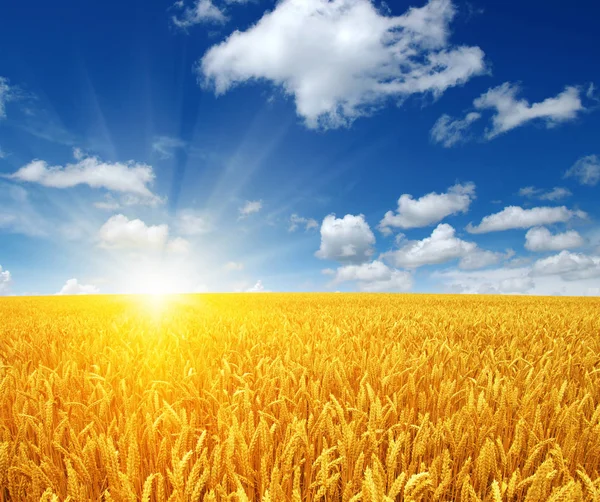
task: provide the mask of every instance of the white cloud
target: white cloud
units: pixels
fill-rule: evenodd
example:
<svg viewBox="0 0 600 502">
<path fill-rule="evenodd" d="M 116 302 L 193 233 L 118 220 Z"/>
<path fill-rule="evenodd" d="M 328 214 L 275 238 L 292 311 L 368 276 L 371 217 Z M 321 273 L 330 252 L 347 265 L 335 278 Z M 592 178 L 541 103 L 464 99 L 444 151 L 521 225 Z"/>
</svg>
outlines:
<svg viewBox="0 0 600 502">
<path fill-rule="evenodd" d="M 576 248 L 584 245 L 585 241 L 577 231 L 572 230 L 556 234 L 552 234 L 546 227 L 536 227 L 529 230 L 526 234 L 526 239 L 525 248 L 531 251 L 543 252 L 544 251 L 557 251 L 567 249 Z"/>
<path fill-rule="evenodd" d="M 265 80 L 281 87 L 286 94 L 294 97 L 297 112 L 309 127 L 333 128 L 348 125 L 358 117 L 368 115 L 391 98 L 399 103 L 411 94 L 430 93 L 436 98 L 450 87 L 463 84 L 472 77 L 485 72 L 484 53 L 479 47 L 455 46 L 449 43 L 450 24 L 456 12 L 451 0 L 431 0 L 422 7 L 410 9 L 401 16 L 383 15 L 370 0 L 282 0 L 253 26 L 245 31 L 236 31 L 223 42 L 209 49 L 197 66 L 198 74 L 220 94 L 243 82 Z"/>
<path fill-rule="evenodd" d="M 6 152 L 3 151 L 1 147 L 0 148 L 0 159 L 6 158 L 7 155 Z"/>
<path fill-rule="evenodd" d="M 157 249 L 161 249 L 167 242 L 169 231 L 168 225 L 165 224 L 153 226 L 146 225 L 142 220 L 138 219 L 131 220 L 122 214 L 118 214 L 111 217 L 100 229 L 98 235 L 101 246 L 106 248 Z"/>
<path fill-rule="evenodd" d="M 532 186 L 527 186 L 529 187 L 524 187 L 519 190 L 519 195 L 524 197 L 533 198 L 541 200 L 556 201 L 568 197 L 572 195 L 571 191 L 566 188 L 562 187 L 555 187 L 551 190 L 545 190 L 537 188 Z"/>
<path fill-rule="evenodd" d="M 175 224 L 178 232 L 183 235 L 189 236 L 193 236 L 207 233 L 211 231 L 212 227 L 207 216 L 191 209 L 187 209 L 179 212 Z"/>
<path fill-rule="evenodd" d="M 329 275 L 336 274 L 331 285 L 336 285 L 343 282 L 356 282 L 360 290 L 368 292 L 395 291 L 407 291 L 411 289 L 413 284 L 412 274 L 408 272 L 390 268 L 381 261 L 375 260 L 375 261 L 358 265 L 351 265 L 343 266 L 334 271 L 328 272 Z"/>
<path fill-rule="evenodd" d="M 556 96 L 537 103 L 530 104 L 526 99 L 516 99 L 520 89 L 520 85 L 507 82 L 497 87 L 492 88 L 473 101 L 475 109 L 495 109 L 492 119 L 492 128 L 486 131 L 486 137 L 490 139 L 533 120 L 540 119 L 545 121 L 547 127 L 551 127 L 559 123 L 575 119 L 578 113 L 584 109 L 579 96 L 579 88 L 571 86 L 567 86 L 564 91 Z"/>
<path fill-rule="evenodd" d="M 96 286 L 92 285 L 86 285 L 80 284 L 76 278 L 73 278 L 66 281 L 65 285 L 62 287 L 60 291 L 55 294 L 60 295 L 75 295 L 94 294 L 98 294 L 99 290 Z"/>
<path fill-rule="evenodd" d="M 542 275 L 559 275 L 564 281 L 574 281 L 593 278 L 600 277 L 600 256 L 591 256 L 580 253 L 575 253 L 564 250 L 558 254 L 538 260 L 533 264 L 531 271 L 531 276 Z"/>
<path fill-rule="evenodd" d="M 265 293 L 269 292 L 269 291 L 265 289 L 262 283 L 262 280 L 258 280 L 255 285 L 250 288 L 246 290 L 246 292 L 251 293 Z"/>
<path fill-rule="evenodd" d="M 148 189 L 155 177 L 152 167 L 148 165 L 131 161 L 124 163 L 117 162 L 113 163 L 102 161 L 96 157 L 82 157 L 80 152 L 75 150 L 76 163 L 63 166 L 50 166 L 43 160 L 34 160 L 6 178 L 25 182 L 38 183 L 46 187 L 63 188 L 68 188 L 80 185 L 87 185 L 93 188 L 103 188 L 113 191 L 131 194 L 147 200 L 156 201 L 160 199 Z"/>
<path fill-rule="evenodd" d="M 485 268 L 495 264 L 502 260 L 510 259 L 514 255 L 514 251 L 510 249 L 505 253 L 495 252 L 478 248 L 462 257 L 459 262 L 459 268 L 466 270 L 469 270 Z"/>
<path fill-rule="evenodd" d="M 186 147 L 186 142 L 178 138 L 171 137 L 167 136 L 156 136 L 152 144 L 152 150 L 156 152 L 164 159 L 173 157 L 176 150 Z"/>
<path fill-rule="evenodd" d="M 439 224 L 433 231 L 430 237 L 415 241 L 409 241 L 397 250 L 385 253 L 381 256 L 398 267 L 413 269 L 426 265 L 439 264 L 458 259 L 464 259 L 463 265 L 472 268 L 480 264 L 488 265 L 490 261 L 490 255 L 479 249 L 476 243 L 462 240 L 455 236 L 455 229 L 447 224 Z M 477 252 L 479 255 L 470 260 L 465 257 Z"/>
<path fill-rule="evenodd" d="M 184 255 L 189 253 L 191 247 L 189 241 L 181 237 L 177 237 L 168 241 L 167 246 L 167 251 L 176 254 Z"/>
<path fill-rule="evenodd" d="M 478 226 L 473 226 L 470 222 L 465 229 L 471 233 L 483 233 L 513 229 L 522 229 L 561 222 L 565 222 L 575 217 L 586 218 L 587 214 L 581 210 L 573 211 L 568 209 L 564 206 L 556 207 L 537 207 L 529 209 L 524 209 L 518 206 L 508 206 L 501 211 L 484 217 Z"/>
<path fill-rule="evenodd" d="M 565 177 L 574 177 L 578 180 L 580 184 L 594 186 L 600 181 L 600 157 L 596 155 L 591 155 L 580 158 L 565 174 Z"/>
<path fill-rule="evenodd" d="M 12 281 L 11 273 L 7 270 L 3 270 L 2 266 L 0 266 L 0 295 L 2 295 L 7 294 L 11 285 Z"/>
<path fill-rule="evenodd" d="M 395 213 L 391 211 L 386 212 L 378 227 L 382 232 L 387 234 L 391 233 L 390 227 L 406 228 L 414 228 L 428 226 L 440 221 L 447 216 L 459 213 L 466 213 L 472 201 L 475 197 L 475 186 L 472 182 L 463 185 L 458 184 L 449 188 L 447 193 L 438 194 L 434 192 L 425 195 L 415 200 L 410 194 L 402 194 L 398 200 L 398 207 Z"/>
<path fill-rule="evenodd" d="M 529 275 L 529 269 L 525 267 L 514 269 L 501 268 L 479 271 L 470 271 L 450 270 L 432 273 L 432 278 L 436 279 L 440 279 L 443 285 L 448 291 L 456 293 L 475 294 L 522 294 L 530 292 L 535 285 L 534 281 Z"/>
<path fill-rule="evenodd" d="M 263 206 L 261 199 L 256 201 L 246 201 L 245 205 L 239 208 L 240 218 L 243 218 L 251 214 L 259 212 Z"/>
<path fill-rule="evenodd" d="M 457 119 L 453 120 L 449 115 L 445 114 L 440 117 L 436 122 L 430 132 L 433 143 L 440 143 L 447 148 L 463 142 L 467 140 L 468 136 L 467 132 L 472 123 L 480 118 L 481 114 L 477 112 L 471 112 L 466 115 L 464 119 Z"/>
<path fill-rule="evenodd" d="M 306 231 L 320 227 L 318 223 L 314 218 L 309 218 L 301 217 L 296 214 L 292 214 L 290 218 L 290 225 L 288 231 L 293 232 L 297 230 L 299 226 L 304 226 L 305 230 Z"/>
<path fill-rule="evenodd" d="M 178 27 L 184 29 L 188 28 L 197 24 L 207 23 L 222 24 L 226 22 L 228 18 L 220 8 L 213 4 L 212 0 L 195 0 L 192 7 L 185 7 L 184 1 L 178 1 L 172 6 L 183 11 L 181 16 L 172 15 L 172 22 Z"/>
<path fill-rule="evenodd" d="M 235 262 L 231 261 L 233 262 L 229 262 L 224 265 L 224 269 L 227 271 L 240 271 L 244 269 L 244 267 L 243 263 L 239 262 Z"/>
<path fill-rule="evenodd" d="M 13 87 L 9 85 L 9 80 L 4 77 L 0 77 L 0 119 L 6 118 L 6 104 L 13 99 L 15 96 Z"/>
<path fill-rule="evenodd" d="M 365 220 L 362 214 L 356 216 L 348 214 L 341 218 L 336 218 L 334 213 L 325 217 L 322 223 L 320 231 L 321 235 L 321 241 L 320 248 L 314 255 L 320 259 L 335 260 L 344 263 L 351 263 L 356 264 L 368 261 L 374 251 L 372 246 L 375 244 L 375 237 L 368 224 Z"/>
</svg>

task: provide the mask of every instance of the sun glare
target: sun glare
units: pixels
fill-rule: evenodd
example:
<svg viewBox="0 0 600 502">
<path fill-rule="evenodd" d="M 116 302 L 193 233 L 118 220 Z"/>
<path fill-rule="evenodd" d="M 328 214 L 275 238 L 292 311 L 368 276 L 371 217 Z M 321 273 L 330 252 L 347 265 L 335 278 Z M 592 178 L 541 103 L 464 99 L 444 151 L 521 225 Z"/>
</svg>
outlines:
<svg viewBox="0 0 600 502">
<path fill-rule="evenodd" d="M 178 294 L 188 292 L 188 289 L 183 271 L 174 270 L 173 267 L 167 267 L 147 264 L 139 267 L 127 274 L 127 278 L 124 289 L 133 294 L 149 295 L 155 297 L 161 297 L 167 295 Z"/>
</svg>

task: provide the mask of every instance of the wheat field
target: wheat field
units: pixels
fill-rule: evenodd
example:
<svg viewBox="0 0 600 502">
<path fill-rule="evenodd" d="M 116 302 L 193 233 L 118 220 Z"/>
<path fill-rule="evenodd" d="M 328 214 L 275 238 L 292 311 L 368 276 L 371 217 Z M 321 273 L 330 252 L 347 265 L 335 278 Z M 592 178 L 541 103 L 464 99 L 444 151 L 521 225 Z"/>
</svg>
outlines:
<svg viewBox="0 0 600 502">
<path fill-rule="evenodd" d="M 0 300 L 0 501 L 335 501 L 351 502 L 424 501 L 600 501 L 600 299 L 580 298 L 359 294 L 178 295 L 166 298 L 114 296 L 50 298 L 7 298 Z"/>
</svg>

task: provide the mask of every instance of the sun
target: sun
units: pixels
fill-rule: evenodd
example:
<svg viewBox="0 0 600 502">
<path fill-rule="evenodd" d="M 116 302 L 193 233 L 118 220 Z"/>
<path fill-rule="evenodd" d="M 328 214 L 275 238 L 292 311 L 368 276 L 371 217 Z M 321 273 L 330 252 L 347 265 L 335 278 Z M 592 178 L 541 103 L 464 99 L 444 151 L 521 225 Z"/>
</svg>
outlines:
<svg viewBox="0 0 600 502">
<path fill-rule="evenodd" d="M 126 275 L 125 290 L 131 294 L 150 295 L 154 297 L 185 293 L 189 290 L 184 269 L 180 271 L 177 267 L 146 263 L 135 266 Z"/>
</svg>

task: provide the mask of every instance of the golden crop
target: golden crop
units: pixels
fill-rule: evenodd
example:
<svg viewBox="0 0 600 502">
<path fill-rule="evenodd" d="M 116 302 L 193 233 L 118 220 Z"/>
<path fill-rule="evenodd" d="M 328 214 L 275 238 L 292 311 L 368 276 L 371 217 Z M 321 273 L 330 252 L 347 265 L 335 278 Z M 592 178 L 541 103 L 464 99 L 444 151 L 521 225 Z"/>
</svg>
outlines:
<svg viewBox="0 0 600 502">
<path fill-rule="evenodd" d="M 0 301 L 0 501 L 282 501 L 386 502 L 391 501 L 600 501 L 600 299 L 430 295 L 268 294 L 174 296 L 163 303 L 140 297 L 7 298 Z"/>
</svg>

